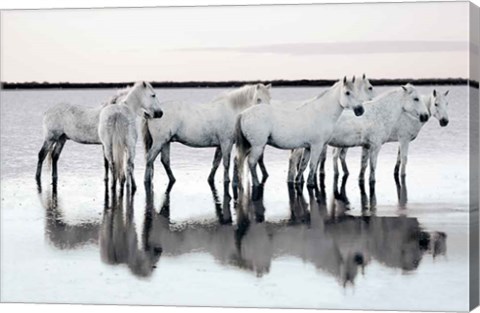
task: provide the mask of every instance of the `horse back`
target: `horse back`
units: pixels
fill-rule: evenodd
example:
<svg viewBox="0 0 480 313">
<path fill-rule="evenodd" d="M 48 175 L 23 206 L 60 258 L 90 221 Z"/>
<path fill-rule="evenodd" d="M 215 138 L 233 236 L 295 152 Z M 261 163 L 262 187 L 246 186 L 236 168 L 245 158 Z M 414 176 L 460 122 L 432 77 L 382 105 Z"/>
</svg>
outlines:
<svg viewBox="0 0 480 313">
<path fill-rule="evenodd" d="M 65 103 L 60 103 L 49 108 L 44 115 L 44 128 L 45 136 L 54 140 L 63 135 L 70 139 L 80 143 L 93 144 L 100 144 L 98 136 L 98 120 L 101 107 L 95 108 L 84 107 Z"/>
</svg>

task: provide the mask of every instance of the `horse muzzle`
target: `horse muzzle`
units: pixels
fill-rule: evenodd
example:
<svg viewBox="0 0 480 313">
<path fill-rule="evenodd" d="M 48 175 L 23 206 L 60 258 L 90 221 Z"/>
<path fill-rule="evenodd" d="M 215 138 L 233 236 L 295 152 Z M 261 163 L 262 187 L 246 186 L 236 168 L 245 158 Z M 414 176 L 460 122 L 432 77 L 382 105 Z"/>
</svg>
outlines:
<svg viewBox="0 0 480 313">
<path fill-rule="evenodd" d="M 441 127 L 444 127 L 448 125 L 449 121 L 448 119 L 443 118 L 441 119 L 440 119 L 439 123 Z"/>
<path fill-rule="evenodd" d="M 427 122 L 429 118 L 428 114 L 420 114 L 419 118 L 422 123 Z"/>
<path fill-rule="evenodd" d="M 358 106 L 356 107 L 355 107 L 353 111 L 355 112 L 353 113 L 357 116 L 359 116 L 363 115 L 364 111 L 364 110 L 363 106 Z"/>
<path fill-rule="evenodd" d="M 163 115 L 163 111 L 154 111 L 154 115 L 153 118 L 161 118 Z"/>
</svg>

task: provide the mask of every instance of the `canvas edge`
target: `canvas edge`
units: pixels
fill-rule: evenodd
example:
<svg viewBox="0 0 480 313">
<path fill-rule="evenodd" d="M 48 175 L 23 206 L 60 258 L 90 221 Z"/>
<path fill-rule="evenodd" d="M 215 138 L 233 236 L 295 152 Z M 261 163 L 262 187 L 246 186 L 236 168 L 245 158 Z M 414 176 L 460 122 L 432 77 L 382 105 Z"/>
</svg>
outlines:
<svg viewBox="0 0 480 313">
<path fill-rule="evenodd" d="M 470 172 L 469 183 L 470 187 L 469 191 L 470 195 L 469 204 L 470 202 L 469 245 L 469 273 L 470 277 L 469 296 L 469 309 L 472 310 L 479 305 L 479 178 L 480 160 L 479 125 L 480 121 L 479 98 L 479 89 L 475 88 L 469 88 L 469 142 Z M 480 62 L 479 58 L 480 40 L 480 8 L 470 1 L 469 12 L 469 34 L 470 40 L 469 63 L 469 81 L 479 81 L 480 73 Z"/>
</svg>

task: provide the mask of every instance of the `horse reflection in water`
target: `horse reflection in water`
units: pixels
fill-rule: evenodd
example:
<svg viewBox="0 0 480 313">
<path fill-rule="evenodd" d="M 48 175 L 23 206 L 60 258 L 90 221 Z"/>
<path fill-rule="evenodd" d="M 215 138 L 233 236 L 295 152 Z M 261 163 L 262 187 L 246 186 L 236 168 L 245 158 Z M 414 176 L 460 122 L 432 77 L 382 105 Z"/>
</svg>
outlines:
<svg viewBox="0 0 480 313">
<path fill-rule="evenodd" d="M 72 224 L 67 222 L 64 217 L 63 210 L 58 200 L 57 189 L 57 185 L 53 183 L 52 189 L 43 194 L 40 191 L 39 193 L 40 200 L 45 209 L 45 237 L 52 245 L 59 249 L 74 249 L 79 248 L 88 244 L 98 244 L 98 235 L 100 227 L 100 223 L 93 221 L 84 221 Z M 42 190 L 39 186 L 39 191 Z"/>
<path fill-rule="evenodd" d="M 226 185 L 222 195 L 212 186 L 212 197 L 217 218 L 204 222 L 175 223 L 170 220 L 171 186 L 167 187 L 160 204 L 155 207 L 153 194 L 147 194 L 143 225 L 136 227 L 134 220 L 133 202 L 117 201 L 108 202 L 108 187 L 105 196 L 105 206 L 102 220 L 70 225 L 64 218 L 58 205 L 56 190 L 44 201 L 46 208 L 46 234 L 54 246 L 61 249 L 74 249 L 86 244 L 99 244 L 102 260 L 108 264 L 126 264 L 134 275 L 141 277 L 152 275 L 160 258 L 175 257 L 190 253 L 205 253 L 210 255 L 220 264 L 251 272 L 260 277 L 269 273 L 273 260 L 283 256 L 294 257 L 313 265 L 318 271 L 335 277 L 342 286 L 353 285 L 360 272 L 368 275 L 367 267 L 373 260 L 384 266 L 410 272 L 416 269 L 427 252 L 435 256 L 446 253 L 446 234 L 439 232 L 424 232 L 417 219 L 404 216 L 396 217 L 378 217 L 371 213 L 360 216 L 348 216 L 350 205 L 342 180 L 342 188 L 334 192 L 329 213 L 325 188 L 309 190 L 304 194 L 301 188 L 289 188 L 290 215 L 288 219 L 273 222 L 265 221 L 265 207 L 263 201 L 263 184 L 251 193 L 240 194 L 237 201 L 232 201 Z M 136 232 L 141 228 L 141 236 Z"/>
<path fill-rule="evenodd" d="M 140 247 L 141 241 L 137 234 L 137 228 L 134 221 L 133 196 L 128 198 L 124 209 L 124 202 L 122 198 L 109 198 L 108 185 L 105 185 L 105 195 L 102 220 L 95 219 L 78 222 L 67 222 L 63 213 L 63 209 L 58 198 L 57 185 L 53 183 L 51 191 L 38 194 L 45 209 L 46 219 L 45 233 L 48 240 L 52 245 L 59 249 L 65 250 L 78 249 L 90 244 L 100 245 L 101 260 L 108 264 L 126 264 L 133 274 L 142 277 L 151 275 L 161 254 L 161 249 L 150 249 L 145 243 Z M 148 229 L 146 220 L 143 228 L 145 233 Z"/>
<path fill-rule="evenodd" d="M 150 249 L 147 242 L 143 240 L 143 247 L 139 247 L 140 240 L 139 240 L 134 219 L 133 197 L 127 197 L 125 213 L 123 209 L 123 196 L 118 199 L 112 195 L 111 205 L 107 202 L 104 209 L 103 219 L 100 234 L 100 249 L 102 260 L 108 264 L 126 264 L 133 274 L 140 276 L 150 276 L 161 255 L 161 249 L 156 248 Z M 145 220 L 144 230 L 148 232 L 148 221 Z M 108 200 L 108 186 L 106 186 L 105 192 L 106 194 L 105 199 Z"/>
</svg>

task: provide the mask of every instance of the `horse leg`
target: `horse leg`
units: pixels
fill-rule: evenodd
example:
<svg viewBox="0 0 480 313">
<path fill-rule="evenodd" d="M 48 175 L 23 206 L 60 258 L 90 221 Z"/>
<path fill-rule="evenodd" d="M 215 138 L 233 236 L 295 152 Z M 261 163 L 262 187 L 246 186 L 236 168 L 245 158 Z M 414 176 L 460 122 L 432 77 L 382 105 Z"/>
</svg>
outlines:
<svg viewBox="0 0 480 313">
<path fill-rule="evenodd" d="M 134 173 L 134 168 L 135 150 L 135 146 L 131 144 L 128 148 L 127 163 L 127 192 L 131 192 L 132 196 L 134 194 L 136 190 L 136 186 L 133 173 Z"/>
<path fill-rule="evenodd" d="M 258 163 L 260 167 L 262 174 L 262 180 L 264 183 L 267 179 L 269 175 L 265 166 L 264 161 L 264 154 L 263 152 L 259 159 Z"/>
<path fill-rule="evenodd" d="M 234 164 L 233 170 L 233 174 L 232 187 L 234 188 L 234 192 L 235 192 L 235 188 L 237 188 L 239 183 L 238 163 L 238 158 L 235 154 L 233 162 Z"/>
<path fill-rule="evenodd" d="M 217 147 L 215 151 L 214 158 L 212 164 L 212 168 L 210 173 L 208 177 L 208 180 L 209 184 L 213 184 L 214 182 L 214 177 L 217 170 L 219 166 L 222 159 L 222 151 L 220 147 Z"/>
<path fill-rule="evenodd" d="M 311 157 L 311 153 L 310 148 L 304 148 L 303 151 L 302 157 L 298 167 L 297 174 L 295 179 L 295 183 L 299 183 L 297 184 L 303 183 L 303 174 L 306 168 Z"/>
<path fill-rule="evenodd" d="M 292 149 L 291 152 L 289 159 L 289 165 L 288 170 L 287 183 L 293 183 L 295 182 L 295 178 L 296 170 L 301 159 L 302 153 L 301 154 L 302 149 Z"/>
<path fill-rule="evenodd" d="M 327 154 L 327 146 L 326 144 L 322 150 L 320 157 L 320 174 L 322 181 L 325 177 L 325 165 Z"/>
<path fill-rule="evenodd" d="M 396 178 L 399 174 L 400 167 L 401 163 L 401 149 L 399 144 L 399 146 L 397 155 L 397 159 L 394 170 L 394 175 Z"/>
<path fill-rule="evenodd" d="M 46 139 L 43 144 L 38 154 L 38 161 L 37 166 L 36 177 L 37 183 L 40 183 L 41 179 L 42 166 L 45 159 L 48 153 L 52 148 L 54 141 L 50 139 Z"/>
<path fill-rule="evenodd" d="M 373 187 L 374 187 L 376 179 L 375 174 L 378 156 L 380 149 L 380 147 L 373 147 L 375 148 L 371 148 L 370 155 L 370 175 L 369 180 L 371 189 Z"/>
<path fill-rule="evenodd" d="M 344 172 L 344 176 L 348 176 L 349 174 L 348 168 L 346 162 L 346 157 L 348 150 L 348 148 L 341 148 L 340 151 L 339 155 L 343 172 Z"/>
<path fill-rule="evenodd" d="M 376 181 L 375 174 L 377 164 L 378 156 L 381 146 L 371 148 L 370 155 L 370 176 L 369 180 L 370 192 L 370 210 L 375 212 L 376 208 L 376 203 L 375 182 Z"/>
<path fill-rule="evenodd" d="M 323 144 L 319 146 L 313 146 L 310 150 L 310 170 L 307 181 L 307 186 L 310 187 L 315 187 L 316 185 L 316 170 L 318 167 L 321 152 L 322 152 L 323 148 Z"/>
<path fill-rule="evenodd" d="M 258 160 L 262 154 L 264 149 L 264 146 L 254 146 L 256 147 L 252 147 L 250 153 L 248 157 L 248 163 L 252 178 L 252 183 L 254 187 L 256 187 L 260 186 L 260 184 L 256 171 L 256 167 Z"/>
<path fill-rule="evenodd" d="M 341 149 L 339 148 L 334 148 L 333 151 L 333 162 L 334 176 L 337 177 L 339 176 L 338 161 L 339 156 Z"/>
<path fill-rule="evenodd" d="M 401 164 L 400 175 L 403 177 L 407 176 L 406 175 L 406 168 L 408 156 L 409 141 L 406 142 L 401 142 L 400 145 L 400 150 Z"/>
<path fill-rule="evenodd" d="M 102 143 L 102 148 L 104 159 L 104 180 L 106 185 L 108 186 L 108 182 L 109 178 L 108 173 L 109 169 L 109 165 L 108 160 L 106 156 L 106 153 L 105 148 Z"/>
<path fill-rule="evenodd" d="M 230 160 L 231 156 L 231 152 L 233 144 L 231 143 L 226 143 L 228 144 L 221 145 L 221 150 L 223 158 L 224 172 L 224 184 L 228 184 L 230 182 L 229 173 Z"/>
<path fill-rule="evenodd" d="M 154 172 L 153 167 L 154 162 L 156 158 L 162 149 L 162 145 L 156 145 L 154 144 L 150 149 L 147 154 L 146 157 L 146 166 L 144 178 L 144 183 L 147 190 L 149 190 L 151 186 L 152 181 Z"/>
<path fill-rule="evenodd" d="M 62 135 L 57 142 L 56 141 L 55 147 L 52 153 L 52 180 L 55 185 L 57 182 L 58 175 L 57 170 L 57 166 L 59 157 L 64 146 L 66 141 L 66 139 L 65 135 Z"/>
<path fill-rule="evenodd" d="M 113 155 L 113 148 L 111 143 L 104 143 L 105 151 L 105 155 L 104 155 L 107 160 L 108 165 L 110 168 L 110 170 L 112 177 L 111 187 L 112 201 L 116 194 L 116 188 L 117 172 L 115 168 L 114 160 Z"/>
<path fill-rule="evenodd" d="M 362 147 L 361 164 L 361 166 L 359 176 L 359 181 L 364 181 L 365 174 L 366 168 L 368 164 L 369 154 L 369 149 Z"/>
<path fill-rule="evenodd" d="M 161 151 L 161 161 L 163 165 L 168 177 L 169 177 L 169 184 L 173 184 L 176 180 L 171 169 L 170 164 L 170 143 L 165 143 L 162 148 Z"/>
</svg>

